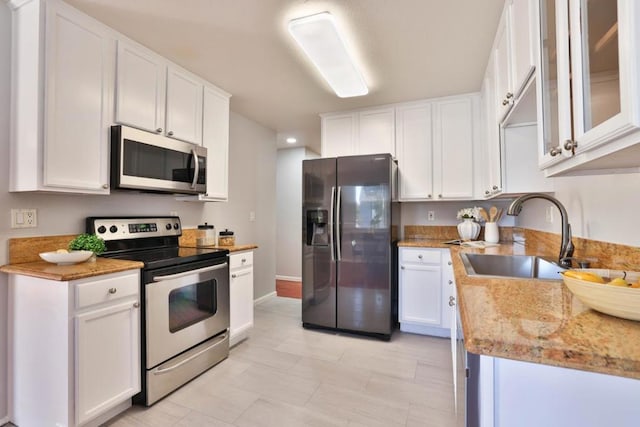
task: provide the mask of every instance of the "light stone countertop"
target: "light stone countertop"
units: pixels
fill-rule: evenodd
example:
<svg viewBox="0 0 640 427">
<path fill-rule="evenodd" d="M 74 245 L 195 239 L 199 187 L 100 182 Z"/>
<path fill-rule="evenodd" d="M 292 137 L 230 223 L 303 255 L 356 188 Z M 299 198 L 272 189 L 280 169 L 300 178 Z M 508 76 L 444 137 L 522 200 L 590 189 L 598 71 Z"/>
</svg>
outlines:
<svg viewBox="0 0 640 427">
<path fill-rule="evenodd" d="M 640 322 L 613 317 L 590 309 L 576 299 L 562 281 L 468 276 L 458 253 L 462 252 L 501 254 L 532 254 L 522 244 L 503 243 L 499 246 L 483 249 L 462 248 L 458 246 L 443 245 L 442 240 L 409 240 L 397 242 L 400 247 L 450 248 L 458 296 L 458 302 L 467 351 L 479 354 L 640 379 Z"/>
</svg>

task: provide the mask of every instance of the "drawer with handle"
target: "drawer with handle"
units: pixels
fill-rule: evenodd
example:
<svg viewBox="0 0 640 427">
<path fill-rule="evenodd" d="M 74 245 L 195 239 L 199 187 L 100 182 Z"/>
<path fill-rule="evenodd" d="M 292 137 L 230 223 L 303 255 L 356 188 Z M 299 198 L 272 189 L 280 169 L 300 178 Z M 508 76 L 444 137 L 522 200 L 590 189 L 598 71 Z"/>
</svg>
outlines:
<svg viewBox="0 0 640 427">
<path fill-rule="evenodd" d="M 253 252 L 243 252 L 241 253 L 231 254 L 229 258 L 229 266 L 230 270 L 252 266 L 253 264 Z"/>
<path fill-rule="evenodd" d="M 401 262 L 412 263 L 439 264 L 441 263 L 441 250 L 410 249 L 402 248 L 401 253 Z"/>
<path fill-rule="evenodd" d="M 140 285 L 139 272 L 136 271 L 125 274 L 109 275 L 103 278 L 97 277 L 89 281 L 77 284 L 75 291 L 75 305 L 76 309 L 87 307 L 96 304 L 107 302 L 125 297 L 133 296 L 138 294 Z"/>
</svg>

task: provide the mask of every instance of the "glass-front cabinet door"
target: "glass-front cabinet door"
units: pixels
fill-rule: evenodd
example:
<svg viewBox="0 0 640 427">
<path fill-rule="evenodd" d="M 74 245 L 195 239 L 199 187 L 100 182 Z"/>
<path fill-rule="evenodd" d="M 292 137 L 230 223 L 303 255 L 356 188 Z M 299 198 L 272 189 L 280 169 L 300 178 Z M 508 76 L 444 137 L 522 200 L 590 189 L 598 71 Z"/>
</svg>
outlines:
<svg viewBox="0 0 640 427">
<path fill-rule="evenodd" d="M 639 152 L 631 147 L 640 141 L 640 83 L 638 79 L 640 52 L 640 3 L 636 0 L 539 0 L 540 80 L 539 105 L 541 153 L 540 166 L 547 169 L 548 175 L 561 174 L 571 169 L 615 169 L 614 159 L 627 158 L 628 165 L 622 163 L 620 167 L 631 167 L 640 161 L 637 154 L 635 160 L 618 152 L 627 149 Z"/>
</svg>

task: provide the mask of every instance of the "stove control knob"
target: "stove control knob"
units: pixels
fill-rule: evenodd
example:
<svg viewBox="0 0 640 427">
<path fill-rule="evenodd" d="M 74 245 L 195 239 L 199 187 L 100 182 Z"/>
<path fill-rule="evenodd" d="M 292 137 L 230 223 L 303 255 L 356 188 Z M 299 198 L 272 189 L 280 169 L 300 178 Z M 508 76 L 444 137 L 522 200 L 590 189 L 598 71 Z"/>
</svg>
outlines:
<svg viewBox="0 0 640 427">
<path fill-rule="evenodd" d="M 104 226 L 99 226 L 97 230 L 98 232 L 98 233 L 102 234 L 106 232 L 106 227 Z"/>
<path fill-rule="evenodd" d="M 170 223 L 167 223 L 165 227 L 166 227 L 167 230 L 171 230 L 172 226 Z"/>
<path fill-rule="evenodd" d="M 109 228 L 109 231 L 112 233 L 116 233 L 118 230 L 117 226 L 113 225 Z"/>
<path fill-rule="evenodd" d="M 179 229 L 179 224 L 177 223 L 176 222 L 173 226 L 174 229 L 177 230 Z"/>
</svg>

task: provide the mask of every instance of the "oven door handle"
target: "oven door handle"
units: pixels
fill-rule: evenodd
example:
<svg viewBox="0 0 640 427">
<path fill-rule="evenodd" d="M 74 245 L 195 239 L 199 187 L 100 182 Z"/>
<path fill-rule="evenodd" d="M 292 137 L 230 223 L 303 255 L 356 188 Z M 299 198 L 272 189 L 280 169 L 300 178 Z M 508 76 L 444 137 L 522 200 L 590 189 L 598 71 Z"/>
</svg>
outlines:
<svg viewBox="0 0 640 427">
<path fill-rule="evenodd" d="M 191 184 L 191 188 L 194 189 L 196 188 L 196 185 L 198 181 L 200 169 L 199 164 L 199 159 L 195 148 L 192 148 L 192 153 L 194 160 L 194 176 L 193 180 Z"/>
<path fill-rule="evenodd" d="M 158 369 L 152 374 L 156 375 L 160 375 L 165 374 L 172 371 L 189 362 L 216 346 L 226 338 L 226 333 L 221 335 L 209 346 L 181 361 L 174 365 L 167 368 L 162 369 Z"/>
<path fill-rule="evenodd" d="M 222 269 L 227 266 L 227 262 L 213 266 L 206 267 L 194 270 L 185 271 L 185 272 L 162 276 L 154 276 L 152 280 L 155 281 L 161 281 L 172 280 L 192 275 Z"/>
</svg>

